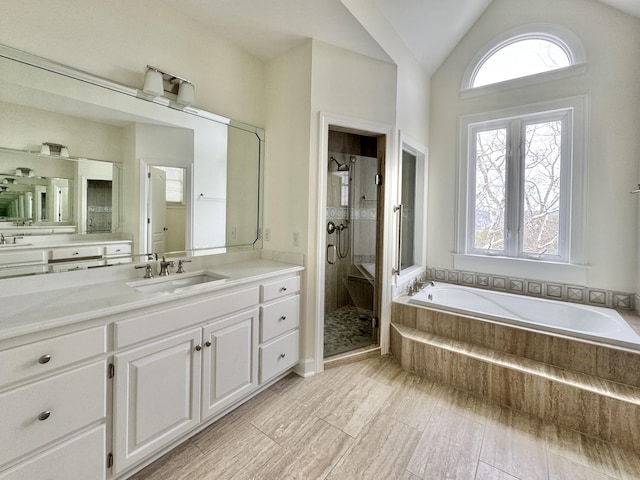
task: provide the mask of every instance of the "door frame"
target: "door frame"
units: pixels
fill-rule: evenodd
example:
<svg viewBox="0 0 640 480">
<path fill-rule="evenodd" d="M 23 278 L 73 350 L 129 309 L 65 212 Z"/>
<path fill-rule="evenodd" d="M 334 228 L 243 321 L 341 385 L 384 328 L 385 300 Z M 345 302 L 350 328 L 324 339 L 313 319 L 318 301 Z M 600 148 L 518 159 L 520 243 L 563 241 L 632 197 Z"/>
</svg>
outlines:
<svg viewBox="0 0 640 480">
<path fill-rule="evenodd" d="M 185 250 L 189 250 L 193 248 L 192 239 L 193 200 L 192 185 L 192 165 L 179 165 L 169 160 L 147 157 L 143 158 L 139 158 L 139 189 L 140 195 L 139 200 L 139 237 L 138 246 L 140 254 L 150 254 L 155 252 L 147 252 L 148 238 L 148 233 L 147 220 L 149 212 L 147 206 L 149 191 L 148 175 L 150 171 L 150 166 L 181 168 L 185 169 L 185 190 L 186 214 L 185 237 Z"/>
<path fill-rule="evenodd" d="M 320 111 L 318 146 L 318 189 L 317 232 L 324 232 L 326 224 L 327 185 L 328 179 L 328 139 L 330 126 L 349 130 L 356 134 L 385 137 L 383 182 L 383 199 L 386 211 L 393 203 L 397 182 L 394 165 L 398 162 L 394 155 L 396 139 L 391 125 Z M 390 319 L 392 295 L 392 280 L 391 269 L 394 252 L 392 248 L 385 248 L 393 234 L 392 216 L 384 214 L 380 227 L 382 233 L 380 237 L 382 248 L 378 247 L 382 253 L 377 271 L 382 273 L 379 279 L 380 288 L 379 329 L 381 354 L 388 354 L 390 345 Z M 324 370 L 324 307 L 325 283 L 325 264 L 326 260 L 325 235 L 317 235 L 316 249 L 315 328 L 315 372 L 318 373 Z"/>
</svg>

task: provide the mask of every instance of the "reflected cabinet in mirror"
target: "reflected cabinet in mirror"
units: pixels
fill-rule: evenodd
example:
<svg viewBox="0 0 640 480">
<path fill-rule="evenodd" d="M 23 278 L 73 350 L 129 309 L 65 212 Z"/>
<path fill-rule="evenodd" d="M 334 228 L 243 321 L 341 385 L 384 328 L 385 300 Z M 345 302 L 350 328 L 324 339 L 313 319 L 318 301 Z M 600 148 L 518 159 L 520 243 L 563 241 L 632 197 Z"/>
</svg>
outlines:
<svg viewBox="0 0 640 480">
<path fill-rule="evenodd" d="M 261 227 L 264 131 L 196 108 L 180 106 L 168 97 L 151 98 L 135 88 L 121 85 L 0 45 L 0 277 L 111 265 L 179 252 L 183 255 L 225 252 L 230 250 L 261 248 Z"/>
</svg>

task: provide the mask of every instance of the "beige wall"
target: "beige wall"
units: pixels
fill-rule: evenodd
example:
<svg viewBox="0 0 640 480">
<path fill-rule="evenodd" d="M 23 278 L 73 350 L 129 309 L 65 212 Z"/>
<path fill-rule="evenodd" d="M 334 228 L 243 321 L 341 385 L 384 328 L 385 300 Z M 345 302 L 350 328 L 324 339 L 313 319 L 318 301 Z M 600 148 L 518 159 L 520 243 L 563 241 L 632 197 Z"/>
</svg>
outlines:
<svg viewBox="0 0 640 480">
<path fill-rule="evenodd" d="M 640 55 L 640 20 L 622 13 L 593 0 L 536 0 L 494 0 L 490 6 L 432 78 L 430 146 L 428 265 L 441 268 L 452 268 L 455 233 L 457 138 L 457 119 L 463 115 L 517 105 L 587 93 L 590 98 L 590 122 L 587 207 L 587 244 L 588 286 L 630 292 L 635 290 L 636 284 L 638 199 L 628 193 L 637 184 L 640 144 Z M 465 99 L 460 99 L 460 88 L 464 72 L 474 55 L 495 36 L 522 24 L 539 22 L 557 23 L 572 31 L 582 40 L 587 52 L 588 64 L 586 74 L 498 94 Z"/>
<path fill-rule="evenodd" d="M 149 64 L 187 78 L 194 83 L 196 92 L 196 106 L 252 125 L 263 126 L 265 120 L 264 63 L 216 35 L 197 22 L 184 16 L 169 5 L 152 0 L 115 0 L 107 2 L 99 0 L 22 0 L 18 1 L 3 1 L 0 10 L 0 43 L 22 50 L 134 87 L 142 87 L 145 67 Z"/>
<path fill-rule="evenodd" d="M 307 269 L 304 275 L 303 316 L 308 323 L 303 328 L 303 356 L 308 359 L 314 355 L 313 326 L 317 244 L 318 119 L 321 111 L 399 127 L 419 142 L 426 143 L 428 120 L 428 79 L 397 37 L 386 39 L 396 64 L 382 62 L 314 40 L 310 40 L 266 64 L 219 37 L 195 21 L 185 17 L 164 3 L 160 9 L 154 0 L 116 0 L 109 2 L 94 0 L 26 0 L 18 2 L 3 2 L 0 18 L 0 42 L 133 87 L 142 87 L 145 65 L 149 64 L 172 71 L 193 81 L 196 88 L 196 106 L 266 129 L 265 226 L 270 231 L 270 240 L 263 243 L 266 249 L 291 251 L 305 255 Z M 135 126 L 123 130 L 122 154 L 126 158 L 136 158 Z M 138 212 L 130 211 L 125 221 L 128 226 L 134 225 Z M 134 198 L 125 198 L 126 205 L 137 204 Z M 292 244 L 295 233 L 298 245 Z M 383 35 L 389 35 L 388 25 Z"/>
</svg>

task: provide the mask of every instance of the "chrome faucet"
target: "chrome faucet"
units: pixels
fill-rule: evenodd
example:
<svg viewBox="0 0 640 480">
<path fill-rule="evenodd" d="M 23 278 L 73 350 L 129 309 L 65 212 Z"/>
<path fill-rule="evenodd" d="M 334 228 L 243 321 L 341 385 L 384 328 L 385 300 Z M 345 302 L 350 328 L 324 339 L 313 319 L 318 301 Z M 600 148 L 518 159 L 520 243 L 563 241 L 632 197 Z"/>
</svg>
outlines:
<svg viewBox="0 0 640 480">
<path fill-rule="evenodd" d="M 149 278 L 153 278 L 152 267 L 150 264 L 145 264 L 143 265 L 137 265 L 133 268 L 139 269 L 142 268 L 146 268 L 144 277 L 145 279 Z"/>
<path fill-rule="evenodd" d="M 184 273 L 185 273 L 183 266 L 184 263 L 189 263 L 192 261 L 190 260 L 184 260 L 180 259 L 182 260 L 178 260 L 178 267 L 176 271 L 177 274 Z"/>
<path fill-rule="evenodd" d="M 159 276 L 168 276 L 170 273 L 169 268 L 175 267 L 175 262 L 173 261 L 166 261 L 166 259 L 164 255 L 161 262 L 160 263 L 160 269 Z"/>
</svg>

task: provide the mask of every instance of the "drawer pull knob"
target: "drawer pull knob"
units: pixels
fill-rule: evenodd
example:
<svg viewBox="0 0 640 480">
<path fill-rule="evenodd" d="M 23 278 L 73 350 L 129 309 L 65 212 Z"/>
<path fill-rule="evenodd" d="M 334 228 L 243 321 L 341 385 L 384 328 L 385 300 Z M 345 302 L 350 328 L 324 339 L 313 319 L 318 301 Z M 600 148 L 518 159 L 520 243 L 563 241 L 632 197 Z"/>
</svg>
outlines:
<svg viewBox="0 0 640 480">
<path fill-rule="evenodd" d="M 287 290 L 287 288 L 285 287 L 281 287 L 281 291 L 282 291 L 286 292 Z"/>
<path fill-rule="evenodd" d="M 39 421 L 43 421 L 49 418 L 51 414 L 52 413 L 48 410 L 41 412 L 37 417 Z"/>
<path fill-rule="evenodd" d="M 286 320 L 286 315 L 282 315 L 279 320 L 282 321 Z"/>
<path fill-rule="evenodd" d="M 202 345 L 196 345 L 195 348 L 196 351 L 201 351 L 202 349 Z"/>
<path fill-rule="evenodd" d="M 285 353 L 281 353 L 279 357 L 280 358 L 285 358 L 286 354 L 285 356 Z"/>
<path fill-rule="evenodd" d="M 211 347 L 212 344 L 211 341 L 206 341 L 205 344 L 206 347 Z"/>
<path fill-rule="evenodd" d="M 47 354 L 44 355 L 42 355 L 38 360 L 39 365 L 40 364 L 44 364 L 48 363 L 51 359 L 51 355 Z"/>
</svg>

